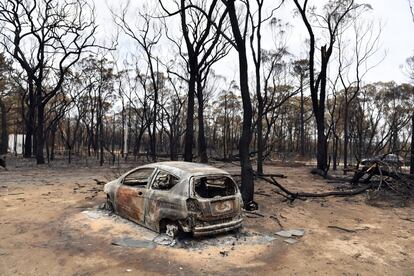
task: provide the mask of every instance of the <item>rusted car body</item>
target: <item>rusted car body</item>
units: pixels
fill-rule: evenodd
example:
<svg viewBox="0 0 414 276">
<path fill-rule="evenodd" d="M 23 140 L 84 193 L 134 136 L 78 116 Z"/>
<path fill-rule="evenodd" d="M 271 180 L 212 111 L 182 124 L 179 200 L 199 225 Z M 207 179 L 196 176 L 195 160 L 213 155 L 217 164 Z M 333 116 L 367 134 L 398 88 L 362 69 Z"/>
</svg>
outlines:
<svg viewBox="0 0 414 276">
<path fill-rule="evenodd" d="M 128 172 L 117 179 L 105 185 L 104 191 L 107 195 L 108 203 L 117 214 L 153 230 L 160 232 L 166 231 L 169 226 L 174 225 L 181 231 L 193 233 L 194 236 L 216 234 L 240 228 L 242 224 L 241 210 L 242 202 L 240 191 L 228 172 L 208 165 L 186 162 L 172 161 L 155 163 L 142 166 Z"/>
</svg>

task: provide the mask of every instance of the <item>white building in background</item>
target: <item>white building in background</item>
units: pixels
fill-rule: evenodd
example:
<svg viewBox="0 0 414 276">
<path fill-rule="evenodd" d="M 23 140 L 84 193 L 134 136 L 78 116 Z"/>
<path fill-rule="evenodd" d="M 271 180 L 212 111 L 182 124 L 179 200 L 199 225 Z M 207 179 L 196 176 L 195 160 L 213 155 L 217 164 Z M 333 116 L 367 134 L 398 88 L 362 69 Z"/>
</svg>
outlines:
<svg viewBox="0 0 414 276">
<path fill-rule="evenodd" d="M 9 134 L 8 147 L 8 152 L 15 154 L 23 154 L 23 148 L 25 135 L 21 134 Z"/>
</svg>

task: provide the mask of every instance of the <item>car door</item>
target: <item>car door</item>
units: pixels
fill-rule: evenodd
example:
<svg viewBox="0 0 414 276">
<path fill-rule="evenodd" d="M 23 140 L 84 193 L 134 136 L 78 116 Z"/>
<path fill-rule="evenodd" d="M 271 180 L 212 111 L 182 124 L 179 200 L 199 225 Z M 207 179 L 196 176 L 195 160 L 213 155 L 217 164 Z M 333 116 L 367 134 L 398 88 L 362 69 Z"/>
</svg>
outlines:
<svg viewBox="0 0 414 276">
<path fill-rule="evenodd" d="M 181 204 L 182 198 L 181 196 L 173 192 L 172 191 L 173 187 L 179 182 L 179 178 L 176 176 L 166 171 L 162 170 L 158 170 L 154 175 L 153 179 L 150 186 L 148 190 L 147 207 L 145 222 L 147 226 L 153 229 L 158 229 L 160 219 L 169 219 L 173 220 L 178 217 L 182 208 Z"/>
<path fill-rule="evenodd" d="M 116 197 L 117 205 L 117 213 L 121 216 L 140 224 L 144 224 L 145 216 L 145 203 L 147 195 L 147 188 L 150 182 L 154 172 L 154 168 L 140 168 L 128 174 L 123 178 L 120 186 L 117 191 Z"/>
</svg>

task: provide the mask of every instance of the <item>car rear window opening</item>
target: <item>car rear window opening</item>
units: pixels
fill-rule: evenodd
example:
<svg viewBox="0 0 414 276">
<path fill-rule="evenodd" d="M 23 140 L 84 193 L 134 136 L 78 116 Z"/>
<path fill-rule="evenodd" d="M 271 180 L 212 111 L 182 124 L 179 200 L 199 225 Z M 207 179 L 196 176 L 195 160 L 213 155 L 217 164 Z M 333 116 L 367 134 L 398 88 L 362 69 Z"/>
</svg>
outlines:
<svg viewBox="0 0 414 276">
<path fill-rule="evenodd" d="M 236 185 L 232 179 L 226 176 L 205 176 L 201 177 L 194 178 L 194 190 L 196 194 L 200 197 L 205 198 L 211 198 L 228 196 L 235 195 L 236 191 Z"/>
</svg>

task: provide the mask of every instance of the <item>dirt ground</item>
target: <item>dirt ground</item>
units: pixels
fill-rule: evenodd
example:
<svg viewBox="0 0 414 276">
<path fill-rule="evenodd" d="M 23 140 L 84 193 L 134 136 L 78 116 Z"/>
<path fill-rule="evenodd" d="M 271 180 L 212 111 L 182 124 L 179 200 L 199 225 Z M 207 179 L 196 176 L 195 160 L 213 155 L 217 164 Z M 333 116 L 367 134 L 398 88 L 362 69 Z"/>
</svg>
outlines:
<svg viewBox="0 0 414 276">
<path fill-rule="evenodd" d="M 118 217 L 98 210 L 97 206 L 104 202 L 103 185 L 94 180 L 106 181 L 114 177 L 118 170 L 107 168 L 64 168 L 34 167 L 29 169 L 12 168 L 8 171 L 0 171 L 0 275 L 154 275 L 163 274 L 180 275 L 197 274 L 250 275 L 255 274 L 268 275 L 414 275 L 414 206 L 394 207 L 379 205 L 375 207 L 366 203 L 366 194 L 353 197 L 297 200 L 291 205 L 273 191 L 275 187 L 262 182 L 257 182 L 255 198 L 260 207 L 259 211 L 264 217 L 246 214 L 242 233 L 232 233 L 214 238 L 188 240 L 185 246 L 172 247 L 159 245 L 140 248 L 112 245 L 114 240 L 126 237 L 142 241 L 151 241 L 157 234 Z M 268 166 L 264 169 L 269 173 L 284 173 L 287 179 L 278 179 L 280 183 L 293 190 L 312 191 L 332 190 L 335 186 L 311 174 L 308 167 L 284 167 Z M 275 217 L 285 229 L 305 229 L 305 236 L 295 238 L 298 242 L 294 244 L 286 243 L 283 238 L 274 234 L 281 229 Z M 238 170 L 234 166 L 228 170 Z"/>
</svg>

